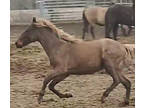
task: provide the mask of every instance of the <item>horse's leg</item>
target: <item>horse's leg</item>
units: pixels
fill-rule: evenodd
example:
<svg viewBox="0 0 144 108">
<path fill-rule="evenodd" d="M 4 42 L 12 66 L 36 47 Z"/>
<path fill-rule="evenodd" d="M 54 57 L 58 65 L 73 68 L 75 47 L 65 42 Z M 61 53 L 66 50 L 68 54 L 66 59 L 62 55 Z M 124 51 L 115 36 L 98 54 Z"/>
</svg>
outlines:
<svg viewBox="0 0 144 108">
<path fill-rule="evenodd" d="M 125 28 L 124 29 L 123 25 L 120 25 L 121 30 L 124 36 L 127 36 Z"/>
<path fill-rule="evenodd" d="M 85 30 L 85 26 L 83 29 L 83 33 L 82 37 L 83 41 L 85 39 L 85 35 L 86 31 Z"/>
<path fill-rule="evenodd" d="M 84 24 L 82 25 L 84 25 L 83 29 L 83 33 L 82 38 L 84 41 L 85 37 L 85 33 L 87 32 L 88 34 L 88 31 L 89 23 L 84 22 Z"/>
<path fill-rule="evenodd" d="M 91 34 L 93 38 L 94 39 L 95 39 L 95 35 L 93 29 L 94 29 L 92 25 L 90 28 Z"/>
<path fill-rule="evenodd" d="M 110 38 L 110 33 L 113 27 L 113 25 L 112 24 L 109 24 L 105 25 L 105 38 Z"/>
<path fill-rule="evenodd" d="M 126 96 L 125 101 L 120 105 L 122 106 L 129 105 L 130 92 L 131 88 L 131 82 L 125 77 L 120 73 L 119 74 L 121 83 L 123 84 L 126 89 Z"/>
<path fill-rule="evenodd" d="M 113 32 L 114 40 L 117 40 L 117 34 L 118 28 L 118 24 L 115 24 L 113 28 Z"/>
<path fill-rule="evenodd" d="M 61 98 L 67 98 L 72 97 L 72 94 L 67 94 L 69 93 L 63 94 L 61 93 L 54 88 L 56 84 L 57 84 L 62 81 L 67 77 L 69 76 L 66 74 L 67 75 L 59 76 L 54 79 L 53 80 L 49 85 L 50 86 L 48 86 L 51 91 L 55 93 L 55 94 Z"/>
<path fill-rule="evenodd" d="M 129 30 L 128 31 L 128 35 L 130 35 L 132 28 L 131 26 L 128 26 Z"/>
<path fill-rule="evenodd" d="M 106 90 L 103 94 L 102 99 L 101 97 L 101 102 L 104 103 L 105 99 L 109 94 L 120 82 L 119 76 L 118 75 L 115 70 L 113 63 L 108 59 L 105 59 L 104 62 L 104 68 L 105 68 L 107 73 L 110 74 L 113 79 L 113 81 L 112 85 L 108 88 Z"/>
<path fill-rule="evenodd" d="M 56 70 L 44 79 L 43 84 L 43 85 L 39 94 L 38 101 L 39 105 L 40 104 L 44 95 L 47 84 L 52 80 L 58 76 L 63 75 L 67 74 L 66 73 L 66 71 L 62 71 L 59 69 L 60 70 Z"/>
</svg>

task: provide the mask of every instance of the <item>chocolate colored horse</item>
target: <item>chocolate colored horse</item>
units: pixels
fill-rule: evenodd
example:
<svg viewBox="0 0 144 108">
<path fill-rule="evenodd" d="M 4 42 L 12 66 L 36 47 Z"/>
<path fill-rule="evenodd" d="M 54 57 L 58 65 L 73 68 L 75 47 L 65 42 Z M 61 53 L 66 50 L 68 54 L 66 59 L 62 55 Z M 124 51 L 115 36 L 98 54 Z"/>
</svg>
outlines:
<svg viewBox="0 0 144 108">
<path fill-rule="evenodd" d="M 118 26 L 119 24 L 128 25 L 129 27 L 131 26 L 135 26 L 135 5 L 134 0 L 133 1 L 133 5 L 132 7 L 128 6 L 120 5 L 119 4 L 111 6 L 107 11 L 105 15 L 105 36 L 106 38 L 110 38 L 110 33 L 112 29 L 113 31 L 114 39 L 117 40 L 116 36 L 117 37 Z"/>
<path fill-rule="evenodd" d="M 49 89 L 54 93 L 61 98 L 67 98 L 72 97 L 72 94 L 66 93 L 68 94 L 63 94 L 58 91 L 54 88 L 56 84 L 57 84 L 62 81 L 67 77 L 70 75 L 80 75 L 93 74 L 98 71 L 102 69 L 105 69 L 108 74 L 113 78 L 113 82 L 111 86 L 105 90 L 102 97 L 100 102 L 104 103 L 105 99 L 109 94 L 119 83 L 123 84 L 126 90 L 126 97 L 124 103 L 123 101 L 123 105 L 128 105 L 129 103 L 130 92 L 131 88 L 131 84 L 129 80 L 121 73 L 121 68 L 123 62 L 125 64 L 127 57 L 127 53 L 126 55 L 127 50 L 124 45 L 123 45 L 116 41 L 109 39 L 103 39 L 91 41 L 87 41 L 87 42 L 80 39 L 77 39 L 70 35 L 59 29 L 54 25 L 50 22 L 44 20 L 38 21 L 34 17 L 32 23 L 28 28 L 20 37 L 15 44 L 16 44 L 17 48 L 21 48 L 33 42 L 37 41 L 41 44 L 49 58 L 51 66 L 53 67 L 54 71 L 53 73 L 52 73 L 44 79 L 43 85 L 38 98 L 38 103 L 41 103 L 48 83 L 49 83 Z"/>
</svg>

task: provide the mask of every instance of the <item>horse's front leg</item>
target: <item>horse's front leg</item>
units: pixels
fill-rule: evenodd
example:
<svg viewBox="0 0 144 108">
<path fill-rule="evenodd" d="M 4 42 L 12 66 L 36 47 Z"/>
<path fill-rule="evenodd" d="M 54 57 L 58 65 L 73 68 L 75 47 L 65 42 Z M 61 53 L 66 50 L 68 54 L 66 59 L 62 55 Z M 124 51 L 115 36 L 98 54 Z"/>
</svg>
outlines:
<svg viewBox="0 0 144 108">
<path fill-rule="evenodd" d="M 113 30 L 114 40 L 117 40 L 117 34 L 118 28 L 118 24 L 115 24 L 114 28 L 113 26 Z"/>
<path fill-rule="evenodd" d="M 67 98 L 72 97 L 72 94 L 66 93 L 67 94 L 63 94 L 58 91 L 54 88 L 56 84 L 57 84 L 62 81 L 67 77 L 70 75 L 68 74 L 64 74 L 66 75 L 62 75 L 55 78 L 53 80 L 49 85 L 50 86 L 48 86 L 51 91 L 61 98 Z"/>
<path fill-rule="evenodd" d="M 68 72 L 66 71 L 62 71 L 62 69 L 56 69 L 56 71 L 55 69 L 53 73 L 52 73 L 44 79 L 43 84 L 43 85 L 39 94 L 38 101 L 39 105 L 41 103 L 44 95 L 45 91 L 46 88 L 48 83 L 52 80 L 58 76 L 64 75 Z"/>
<path fill-rule="evenodd" d="M 105 38 L 111 38 L 110 35 L 111 31 L 113 27 L 113 24 L 106 24 L 105 27 Z"/>
<path fill-rule="evenodd" d="M 83 30 L 82 38 L 84 41 L 85 37 L 85 33 L 87 32 L 88 34 L 88 28 L 89 26 L 88 25 L 84 25 Z"/>
<path fill-rule="evenodd" d="M 92 29 L 94 29 L 92 25 L 90 28 L 91 34 L 93 38 L 94 40 L 95 38 L 94 30 Z"/>
</svg>

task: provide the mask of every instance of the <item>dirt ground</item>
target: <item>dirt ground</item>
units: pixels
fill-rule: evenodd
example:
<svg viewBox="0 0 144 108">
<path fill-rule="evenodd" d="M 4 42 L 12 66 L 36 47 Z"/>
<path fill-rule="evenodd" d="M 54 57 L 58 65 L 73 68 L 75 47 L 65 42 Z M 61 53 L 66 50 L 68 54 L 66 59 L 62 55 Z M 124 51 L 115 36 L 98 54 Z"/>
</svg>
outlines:
<svg viewBox="0 0 144 108">
<path fill-rule="evenodd" d="M 11 59 L 10 61 L 11 65 L 11 74 L 10 76 L 11 80 L 10 85 L 11 83 L 11 108 L 119 108 L 118 104 L 123 101 L 125 95 L 125 91 L 124 87 L 120 84 L 116 89 L 113 90 L 103 105 L 100 100 L 103 93 L 106 89 L 108 87 L 111 85 L 112 81 L 111 77 L 109 75 L 105 74 L 96 73 L 92 75 L 70 76 L 56 86 L 56 89 L 60 90 L 63 93 L 72 93 L 74 97 L 66 99 L 61 99 L 49 90 L 47 88 L 44 98 L 45 101 L 38 105 L 37 100 L 38 94 L 41 88 L 44 77 L 48 75 L 52 70 L 51 66 L 49 64 L 49 60 L 39 43 L 33 43 L 21 49 L 17 49 L 14 44 L 20 34 L 25 30 L 27 26 L 12 26 L 11 29 L 11 54 L 10 52 Z M 59 24 L 58 27 L 65 29 L 63 30 L 69 33 L 77 36 L 81 36 L 82 32 L 82 24 Z M 124 108 L 134 108 L 135 106 L 135 79 L 134 66 L 133 68 L 133 72 L 128 71 L 124 73 L 128 78 L 131 81 L 132 85 L 130 100 L 130 105 Z M 119 41 L 123 43 L 134 43 L 134 30 L 131 35 L 131 36 L 126 37 L 122 36 L 121 35 Z M 95 32 L 96 34 L 96 38 L 103 38 L 104 36 L 104 27 L 102 27 L 96 26 Z M 91 39 L 91 38 L 90 34 L 87 34 L 87 40 Z"/>
</svg>

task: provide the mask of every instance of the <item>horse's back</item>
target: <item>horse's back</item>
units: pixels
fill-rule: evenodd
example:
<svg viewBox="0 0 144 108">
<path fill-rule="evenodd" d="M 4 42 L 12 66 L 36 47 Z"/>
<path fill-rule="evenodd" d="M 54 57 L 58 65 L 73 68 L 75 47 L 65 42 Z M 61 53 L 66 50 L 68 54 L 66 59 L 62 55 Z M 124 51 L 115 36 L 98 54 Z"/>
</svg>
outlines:
<svg viewBox="0 0 144 108">
<path fill-rule="evenodd" d="M 85 14 L 87 19 L 90 24 L 94 26 L 95 24 L 104 25 L 105 23 L 104 17 L 105 19 L 105 14 L 108 8 L 100 7 L 90 7 L 92 8 L 88 8 L 85 10 Z"/>
<path fill-rule="evenodd" d="M 124 45 L 117 41 L 111 39 L 105 38 L 103 39 L 96 40 L 90 41 L 84 41 L 77 44 L 75 44 L 75 49 L 77 50 L 73 52 L 90 53 L 95 53 L 99 55 L 100 53 L 102 56 L 105 51 L 110 51 L 115 55 L 119 55 L 123 53 L 125 51 L 124 46 Z"/>
<path fill-rule="evenodd" d="M 106 13 L 106 18 L 105 16 L 106 19 L 104 20 L 109 21 L 116 21 L 116 23 L 121 24 L 131 25 L 133 20 L 134 20 L 133 13 L 133 8 L 129 6 L 127 6 L 116 4 L 118 5 L 114 5 L 109 8 Z"/>
</svg>

